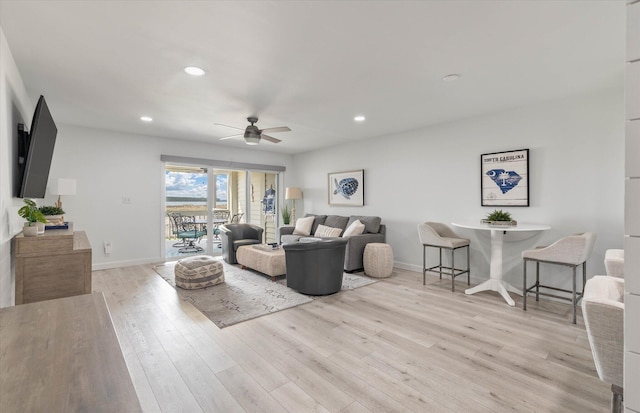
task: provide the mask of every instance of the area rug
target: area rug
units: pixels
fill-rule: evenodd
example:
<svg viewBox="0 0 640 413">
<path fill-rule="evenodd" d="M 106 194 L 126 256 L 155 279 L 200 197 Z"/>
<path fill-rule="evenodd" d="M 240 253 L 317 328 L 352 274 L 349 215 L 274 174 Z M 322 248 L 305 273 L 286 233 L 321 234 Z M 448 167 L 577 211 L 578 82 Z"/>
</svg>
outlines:
<svg viewBox="0 0 640 413">
<path fill-rule="evenodd" d="M 306 303 L 318 298 L 301 294 L 287 287 L 285 278 L 274 282 L 268 277 L 249 270 L 244 270 L 237 266 L 228 264 L 220 259 L 224 266 L 225 282 L 214 286 L 196 290 L 186 290 L 175 287 L 174 270 L 175 262 L 154 265 L 154 271 L 159 275 L 176 290 L 181 299 L 189 302 L 220 328 Z M 376 282 L 376 280 L 363 276 L 344 273 L 342 291 L 353 289 Z"/>
</svg>

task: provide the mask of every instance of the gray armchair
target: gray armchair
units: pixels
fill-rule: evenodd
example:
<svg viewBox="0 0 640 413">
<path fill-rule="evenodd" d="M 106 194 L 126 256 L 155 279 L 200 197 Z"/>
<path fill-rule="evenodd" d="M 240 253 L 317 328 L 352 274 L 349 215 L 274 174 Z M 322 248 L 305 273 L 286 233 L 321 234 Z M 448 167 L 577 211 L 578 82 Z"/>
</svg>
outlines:
<svg viewBox="0 0 640 413">
<path fill-rule="evenodd" d="M 285 252 L 287 286 L 304 294 L 313 295 L 326 295 L 338 292 L 342 288 L 343 270 L 347 240 L 340 238 L 318 240 L 314 242 L 303 242 L 283 245 Z"/>
<path fill-rule="evenodd" d="M 228 263 L 233 264 L 237 263 L 236 256 L 236 251 L 240 246 L 256 244 L 262 243 L 263 232 L 263 228 L 250 224 L 226 224 L 219 227 L 221 233 L 222 243 L 222 251 L 223 259 Z"/>
<path fill-rule="evenodd" d="M 611 384 L 612 396 L 611 412 L 621 412 L 623 399 L 624 330 L 624 279 L 607 276 L 595 276 L 586 282 L 582 304 L 583 315 L 588 338 L 599 378 L 606 383 Z"/>
</svg>

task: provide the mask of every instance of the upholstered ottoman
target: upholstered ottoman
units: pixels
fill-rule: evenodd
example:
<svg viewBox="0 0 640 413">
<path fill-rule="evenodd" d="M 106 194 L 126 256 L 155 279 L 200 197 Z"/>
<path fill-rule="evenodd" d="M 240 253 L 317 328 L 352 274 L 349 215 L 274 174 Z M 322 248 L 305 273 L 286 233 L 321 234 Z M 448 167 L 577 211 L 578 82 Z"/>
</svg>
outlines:
<svg viewBox="0 0 640 413">
<path fill-rule="evenodd" d="M 363 259 L 365 274 L 374 278 L 386 278 L 391 276 L 393 268 L 393 253 L 390 245 L 385 243 L 368 243 L 365 247 Z"/>
<path fill-rule="evenodd" d="M 197 289 L 212 286 L 224 282 L 224 272 L 222 262 L 214 259 L 213 257 L 200 255 L 181 259 L 175 264 L 175 280 L 176 286 L 185 289 Z"/>
<path fill-rule="evenodd" d="M 244 268 L 250 268 L 270 276 L 273 282 L 277 277 L 285 274 L 286 270 L 285 253 L 284 249 L 280 248 L 274 250 L 270 247 L 262 244 L 257 245 L 248 245 L 239 247 L 236 252 L 236 258 L 238 263 Z"/>
</svg>

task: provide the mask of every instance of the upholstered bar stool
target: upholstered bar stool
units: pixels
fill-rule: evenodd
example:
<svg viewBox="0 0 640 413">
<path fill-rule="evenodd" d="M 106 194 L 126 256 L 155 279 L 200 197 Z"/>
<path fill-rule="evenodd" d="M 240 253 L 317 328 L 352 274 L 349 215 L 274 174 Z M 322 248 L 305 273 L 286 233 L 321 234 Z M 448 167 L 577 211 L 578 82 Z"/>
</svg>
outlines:
<svg viewBox="0 0 640 413">
<path fill-rule="evenodd" d="M 620 278 L 624 278 L 624 249 L 608 249 L 605 253 L 604 263 L 607 275 Z"/>
<path fill-rule="evenodd" d="M 539 301 L 539 296 L 543 295 L 570 301 L 572 302 L 573 312 L 573 317 L 572 322 L 576 325 L 576 308 L 578 300 L 583 296 L 584 288 L 586 281 L 586 262 L 591 254 L 596 238 L 596 234 L 589 232 L 568 236 L 563 238 L 548 246 L 522 252 L 523 264 L 523 310 L 526 311 L 526 305 L 527 293 L 535 289 L 536 301 Z M 572 268 L 572 290 L 563 289 L 546 285 L 540 284 L 539 271 L 540 263 L 545 263 L 566 266 Z M 530 260 L 536 263 L 536 282 L 531 286 L 527 288 L 527 264 Z M 577 267 L 582 265 L 582 291 L 577 292 Z M 541 292 L 540 288 L 571 294 L 571 297 L 561 296 L 556 294 Z"/>
<path fill-rule="evenodd" d="M 470 240 L 459 236 L 445 224 L 433 222 L 418 224 L 418 231 L 420 240 L 423 245 L 423 285 L 425 285 L 427 271 L 439 273 L 441 280 L 443 274 L 451 276 L 451 292 L 455 290 L 454 280 L 456 276 L 467 273 L 467 282 L 470 286 L 470 271 L 469 250 Z M 427 247 L 439 248 L 439 261 L 438 265 L 427 267 L 426 259 L 427 251 Z M 466 248 L 467 252 L 467 264 L 466 268 L 455 268 L 455 251 L 461 248 Z M 451 266 L 447 266 L 442 264 L 442 249 L 451 251 Z"/>
</svg>

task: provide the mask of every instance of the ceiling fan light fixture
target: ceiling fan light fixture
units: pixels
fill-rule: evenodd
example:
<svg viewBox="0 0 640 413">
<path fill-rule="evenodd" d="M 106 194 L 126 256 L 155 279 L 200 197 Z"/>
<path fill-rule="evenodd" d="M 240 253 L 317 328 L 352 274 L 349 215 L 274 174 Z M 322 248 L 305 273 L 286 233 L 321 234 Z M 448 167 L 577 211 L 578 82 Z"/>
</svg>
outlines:
<svg viewBox="0 0 640 413">
<path fill-rule="evenodd" d="M 245 141 L 247 145 L 258 145 L 260 141 L 260 137 L 256 135 L 252 135 L 248 136 L 245 136 Z"/>
<path fill-rule="evenodd" d="M 205 74 L 205 71 L 202 69 L 198 67 L 192 66 L 188 66 L 190 67 L 185 67 L 184 70 L 187 74 L 194 76 L 201 76 Z"/>
</svg>

